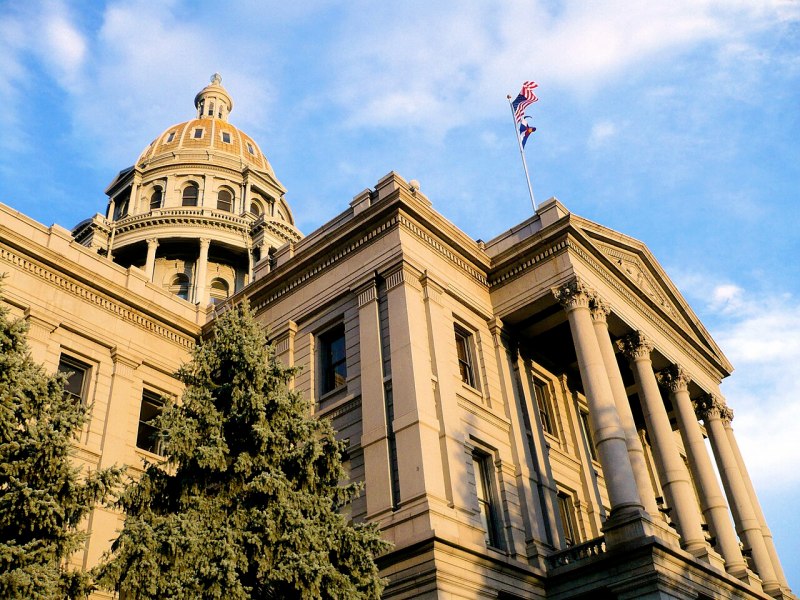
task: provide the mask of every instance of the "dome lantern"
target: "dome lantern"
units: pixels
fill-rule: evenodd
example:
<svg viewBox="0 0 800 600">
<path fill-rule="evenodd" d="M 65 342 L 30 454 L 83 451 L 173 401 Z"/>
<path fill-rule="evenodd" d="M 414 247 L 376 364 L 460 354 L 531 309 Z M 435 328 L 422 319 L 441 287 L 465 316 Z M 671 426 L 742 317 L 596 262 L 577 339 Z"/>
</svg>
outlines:
<svg viewBox="0 0 800 600">
<path fill-rule="evenodd" d="M 233 107 L 233 102 L 229 94 L 222 85 L 222 79 L 219 73 L 214 73 L 210 79 L 210 83 L 197 94 L 194 101 L 197 112 L 197 118 L 217 118 L 227 122 L 229 114 Z"/>
</svg>

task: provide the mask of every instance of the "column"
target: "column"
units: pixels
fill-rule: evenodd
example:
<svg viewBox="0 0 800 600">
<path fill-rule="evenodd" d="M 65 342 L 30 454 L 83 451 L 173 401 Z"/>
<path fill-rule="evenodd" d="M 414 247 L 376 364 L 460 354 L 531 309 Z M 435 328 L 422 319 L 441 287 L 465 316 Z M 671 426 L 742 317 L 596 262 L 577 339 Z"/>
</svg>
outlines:
<svg viewBox="0 0 800 600">
<path fill-rule="evenodd" d="M 658 519 L 662 518 L 655 499 L 656 495 L 651 482 L 642 445 L 635 424 L 624 383 L 618 365 L 608 329 L 607 320 L 610 309 L 595 295 L 592 299 L 590 305 L 591 313 L 598 342 L 608 376 L 621 425 L 624 430 L 628 454 L 634 474 L 638 491 L 645 509 L 653 519 Z"/>
<path fill-rule="evenodd" d="M 669 504 L 673 511 L 671 515 L 676 525 L 685 549 L 696 556 L 707 555 L 707 546 L 701 524 L 700 514 L 690 477 L 679 451 L 653 369 L 650 355 L 652 346 L 642 333 L 638 331 L 617 342 L 630 361 L 638 389 L 647 428 L 653 447 L 656 465 L 665 495 Z"/>
<path fill-rule="evenodd" d="M 207 289 L 206 281 L 207 277 L 208 253 L 210 244 L 209 238 L 202 238 L 199 240 L 200 244 L 199 255 L 196 265 L 194 295 L 194 302 L 204 307 L 208 304 Z"/>
<path fill-rule="evenodd" d="M 732 449 L 725 425 L 725 421 L 730 422 L 734 415 L 721 398 L 708 393 L 698 401 L 698 412 L 705 423 L 722 482 L 728 497 L 738 533 L 747 548 L 751 550 L 754 567 L 762 580 L 764 591 L 771 595 L 780 595 L 780 587 L 763 536 L 760 523 L 754 511 L 749 493 L 743 479 L 735 453 Z"/>
<path fill-rule="evenodd" d="M 554 295 L 566 311 L 578 362 L 581 377 L 590 413 L 590 421 L 599 459 L 602 466 L 611 507 L 610 521 L 618 515 L 641 514 L 643 509 L 636 484 L 635 478 L 628 454 L 626 438 L 616 408 L 606 369 L 593 326 L 589 308 L 590 293 L 587 287 L 577 278 L 561 287 L 553 290 Z"/>
<path fill-rule="evenodd" d="M 362 422 L 361 446 L 363 450 L 365 479 L 365 493 L 368 519 L 376 518 L 383 513 L 391 511 L 393 507 L 390 459 L 387 435 L 387 420 L 384 387 L 383 360 L 380 336 L 379 310 L 376 285 L 374 277 L 368 283 L 356 291 L 359 309 L 359 340 Z"/>
<path fill-rule="evenodd" d="M 147 252 L 145 268 L 145 272 L 148 278 L 151 282 L 153 281 L 155 264 L 156 253 L 159 243 L 157 238 L 149 238 L 146 240 L 147 246 Z"/>
<path fill-rule="evenodd" d="M 772 535 L 767 525 L 766 520 L 757 497 L 756 493 L 731 426 L 731 421 L 722 421 L 727 432 L 732 451 L 736 457 L 739 465 L 741 475 L 750 496 L 752 505 L 757 518 L 761 526 L 763 537 L 774 568 L 777 579 L 782 586 L 788 589 L 789 585 L 779 559 Z"/>
<path fill-rule="evenodd" d="M 688 391 L 689 378 L 680 366 L 674 365 L 658 373 L 660 381 L 670 391 L 670 398 L 689 463 L 698 489 L 702 511 L 717 541 L 718 547 L 725 561 L 726 570 L 735 576 L 741 578 L 746 576 L 746 563 L 741 553 L 737 537 L 731 523 L 727 504 L 720 488 L 707 452 L 702 433 Z"/>
</svg>

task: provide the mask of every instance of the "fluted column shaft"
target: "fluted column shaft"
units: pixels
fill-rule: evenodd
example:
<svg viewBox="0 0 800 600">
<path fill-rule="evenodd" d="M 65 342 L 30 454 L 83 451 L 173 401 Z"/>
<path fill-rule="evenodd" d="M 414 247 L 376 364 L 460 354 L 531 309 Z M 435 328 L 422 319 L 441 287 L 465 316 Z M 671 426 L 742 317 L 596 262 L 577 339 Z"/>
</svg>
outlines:
<svg viewBox="0 0 800 600">
<path fill-rule="evenodd" d="M 210 240 L 206 238 L 200 238 L 200 245 L 199 255 L 197 263 L 194 296 L 194 301 L 202 306 L 206 306 L 208 302 L 206 281 L 207 277 L 208 253 L 210 244 Z"/>
<path fill-rule="evenodd" d="M 155 263 L 156 253 L 159 243 L 157 238 L 149 238 L 146 240 L 147 246 L 147 252 L 145 268 L 145 272 L 149 280 L 153 282 Z"/>
<path fill-rule="evenodd" d="M 670 397 L 690 467 L 693 473 L 705 518 L 717 540 L 719 549 L 725 561 L 727 571 L 738 577 L 746 575 L 746 563 L 741 553 L 738 540 L 729 516 L 728 507 L 714 472 L 688 390 L 689 378 L 680 366 L 675 365 L 659 373 L 660 379 L 670 392 Z"/>
<path fill-rule="evenodd" d="M 723 484 L 731 504 L 731 508 L 739 535 L 750 549 L 755 568 L 762 580 L 764 589 L 768 593 L 773 594 L 781 590 L 764 540 L 760 524 L 753 509 L 751 499 L 741 474 L 736 456 L 732 449 L 723 420 L 731 421 L 732 412 L 721 399 L 712 395 L 707 395 L 701 399 L 698 407 L 700 414 L 704 420 Z"/>
<path fill-rule="evenodd" d="M 612 393 L 621 425 L 625 435 L 627 450 L 633 471 L 638 491 L 645 510 L 655 519 L 661 518 L 655 499 L 655 493 L 651 482 L 641 441 L 637 432 L 635 423 L 615 354 L 608 329 L 607 318 L 609 310 L 598 297 L 593 296 L 590 306 L 595 332 L 611 388 Z"/>
<path fill-rule="evenodd" d="M 777 579 L 782 586 L 788 588 L 789 585 L 779 559 L 772 535 L 767 525 L 766 520 L 757 497 L 755 490 L 745 464 L 733 431 L 730 420 L 723 420 L 731 448 L 738 462 L 742 478 L 750 496 L 755 514 L 761 525 L 763 537 L 774 568 Z"/>
<path fill-rule="evenodd" d="M 681 536 L 684 547 L 691 553 L 698 554 L 706 551 L 706 542 L 702 529 L 700 515 L 690 477 L 677 446 L 667 412 L 660 393 L 650 357 L 652 346 L 641 332 L 635 332 L 621 341 L 621 347 L 630 361 L 638 389 L 648 432 L 650 436 L 663 489 L 669 503 L 673 510 L 671 514 Z"/>
<path fill-rule="evenodd" d="M 611 506 L 611 517 L 628 513 L 639 513 L 643 510 L 628 452 L 625 434 L 621 425 L 608 378 L 607 372 L 593 326 L 589 308 L 590 293 L 581 282 L 575 280 L 552 292 L 566 310 L 590 416 L 590 422 L 605 480 Z"/>
</svg>

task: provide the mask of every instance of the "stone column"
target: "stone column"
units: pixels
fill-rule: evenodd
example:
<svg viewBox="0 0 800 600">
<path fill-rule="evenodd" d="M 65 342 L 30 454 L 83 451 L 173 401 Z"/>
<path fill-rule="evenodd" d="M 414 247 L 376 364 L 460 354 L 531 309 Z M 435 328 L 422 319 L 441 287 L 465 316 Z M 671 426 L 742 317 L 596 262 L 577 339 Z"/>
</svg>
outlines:
<svg viewBox="0 0 800 600">
<path fill-rule="evenodd" d="M 777 579 L 782 586 L 788 589 L 789 585 L 779 559 L 772 535 L 767 525 L 766 520 L 757 497 L 755 490 L 748 472 L 742 455 L 732 429 L 730 420 L 723 420 L 732 450 L 737 459 L 742 477 L 751 499 L 751 502 L 757 518 L 761 525 L 763 537 L 774 568 Z"/>
<path fill-rule="evenodd" d="M 655 493 L 650 478 L 642 445 L 635 424 L 624 383 L 618 365 L 608 329 L 607 317 L 611 310 L 595 295 L 590 302 L 591 313 L 598 342 L 608 376 L 621 425 L 625 434 L 627 449 L 640 497 L 645 510 L 655 519 L 661 518 L 655 498 Z"/>
<path fill-rule="evenodd" d="M 706 556 L 708 548 L 702 529 L 699 509 L 690 477 L 679 451 L 653 369 L 650 355 L 652 346 L 642 333 L 637 331 L 618 342 L 620 347 L 630 361 L 639 394 L 648 432 L 652 443 L 656 465 L 664 492 L 673 511 L 671 515 L 676 525 L 685 549 L 696 556 Z"/>
<path fill-rule="evenodd" d="M 552 291 L 567 313 L 581 377 L 590 413 L 590 421 L 599 459 L 602 466 L 611 507 L 610 519 L 631 514 L 641 515 L 643 510 L 630 460 L 628 454 L 626 437 L 619 419 L 602 354 L 600 350 L 589 309 L 590 291 L 579 279 L 574 279 L 568 283 Z"/>
<path fill-rule="evenodd" d="M 375 281 L 373 277 L 367 284 L 356 290 L 359 309 L 359 338 L 362 422 L 361 446 L 363 450 L 366 493 L 367 518 L 372 519 L 392 510 L 393 506 L 391 472 L 388 440 L 387 435 L 387 420 L 384 387 L 383 360 L 380 335 L 379 308 Z"/>
<path fill-rule="evenodd" d="M 738 540 L 730 519 L 728 507 L 714 472 L 688 390 L 689 378 L 680 366 L 674 365 L 658 373 L 661 383 L 669 390 L 671 401 L 690 467 L 693 473 L 703 513 L 712 533 L 716 538 L 718 547 L 724 559 L 727 571 L 739 578 L 746 578 L 746 563 L 741 553 Z"/>
<path fill-rule="evenodd" d="M 155 263 L 156 253 L 159 243 L 157 238 L 149 238 L 146 240 L 147 246 L 147 252 L 145 268 L 144 269 L 149 281 L 153 282 Z"/>
<path fill-rule="evenodd" d="M 202 238 L 199 240 L 200 244 L 199 255 L 196 266 L 194 293 L 194 302 L 204 307 L 208 304 L 207 289 L 206 281 L 207 277 L 208 253 L 210 244 L 209 238 Z"/>
<path fill-rule="evenodd" d="M 762 580 L 764 591 L 773 596 L 780 595 L 781 591 L 771 559 L 765 543 L 760 523 L 753 508 L 751 499 L 741 473 L 736 456 L 731 446 L 724 422 L 730 422 L 734 415 L 721 398 L 709 394 L 702 397 L 698 402 L 698 412 L 705 423 L 723 485 L 728 497 L 738 533 L 746 547 L 750 549 L 755 569 Z"/>
</svg>

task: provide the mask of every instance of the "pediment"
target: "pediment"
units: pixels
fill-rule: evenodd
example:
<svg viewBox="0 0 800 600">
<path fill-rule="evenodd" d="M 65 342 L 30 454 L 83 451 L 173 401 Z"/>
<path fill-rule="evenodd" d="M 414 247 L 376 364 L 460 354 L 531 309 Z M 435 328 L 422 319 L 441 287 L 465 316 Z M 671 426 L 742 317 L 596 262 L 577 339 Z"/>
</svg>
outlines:
<svg viewBox="0 0 800 600">
<path fill-rule="evenodd" d="M 672 325 L 716 357 L 724 365 L 732 370 L 729 362 L 666 273 L 646 246 L 641 242 L 592 222 L 578 218 L 573 221 L 586 236 L 588 240 L 611 264 L 613 272 L 626 283 L 629 288 L 638 292 L 640 298 L 646 298 Z"/>
</svg>

